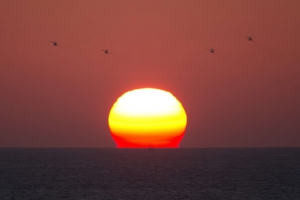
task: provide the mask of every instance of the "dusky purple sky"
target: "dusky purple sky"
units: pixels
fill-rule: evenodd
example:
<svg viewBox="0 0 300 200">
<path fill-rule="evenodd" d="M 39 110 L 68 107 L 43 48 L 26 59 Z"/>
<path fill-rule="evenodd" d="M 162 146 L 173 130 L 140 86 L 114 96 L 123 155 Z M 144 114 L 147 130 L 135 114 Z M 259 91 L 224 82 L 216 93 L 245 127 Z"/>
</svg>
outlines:
<svg viewBox="0 0 300 200">
<path fill-rule="evenodd" d="M 170 91 L 183 105 L 189 118 L 185 135 L 181 143 L 181 147 L 300 147 L 300 23 L 299 0 L 159 0 L 84 0 L 0 0 L 0 7 L 0 98 L 0 147 L 115 147 L 108 126 L 108 115 L 111 107 L 118 97 L 127 91 L 143 87 L 152 87 Z M 58 41 L 58 47 L 53 46 L 49 41 Z M 253 42 L 248 41 L 245 36 L 253 36 Z M 100 49 L 109 49 L 110 54 L 105 54 Z M 215 48 L 215 54 L 209 52 L 207 48 Z"/>
</svg>

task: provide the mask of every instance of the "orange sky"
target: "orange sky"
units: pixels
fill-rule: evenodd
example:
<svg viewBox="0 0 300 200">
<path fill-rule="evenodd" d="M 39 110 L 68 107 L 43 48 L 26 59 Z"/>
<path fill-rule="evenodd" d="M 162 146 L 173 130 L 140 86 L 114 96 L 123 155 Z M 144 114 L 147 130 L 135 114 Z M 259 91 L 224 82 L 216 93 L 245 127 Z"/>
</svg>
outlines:
<svg viewBox="0 0 300 200">
<path fill-rule="evenodd" d="M 0 96 L 0 128 L 0 147 L 115 147 L 108 126 L 108 115 L 111 107 L 118 97 L 127 91 L 142 87 L 154 87 L 169 91 L 176 96 L 185 108 L 188 118 L 187 130 L 180 147 L 249 147 L 300 146 L 300 23 L 299 0 L 172 0 L 125 0 L 42 0 L 0 0 L 0 7 Z M 245 36 L 254 36 L 254 42 L 248 42 Z M 111 52 L 106 55 L 100 49 L 108 48 Z M 52 46 L 51 40 L 59 41 L 57 47 Z M 216 53 L 212 54 L 206 48 L 214 48 Z"/>
</svg>

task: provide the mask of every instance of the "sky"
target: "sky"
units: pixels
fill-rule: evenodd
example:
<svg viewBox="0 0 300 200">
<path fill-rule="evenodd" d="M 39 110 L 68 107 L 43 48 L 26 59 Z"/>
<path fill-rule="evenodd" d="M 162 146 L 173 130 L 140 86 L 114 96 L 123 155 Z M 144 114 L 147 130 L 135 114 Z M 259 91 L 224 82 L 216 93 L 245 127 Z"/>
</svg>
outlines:
<svg viewBox="0 0 300 200">
<path fill-rule="evenodd" d="M 145 87 L 159 88 L 171 92 L 182 104 L 185 109 L 188 119 L 186 131 L 180 147 L 300 147 L 300 21 L 300 0 L 150 0 L 42 0 L 0 0 L 0 7 L 0 128 L 0 147 L 115 147 L 108 125 L 108 117 L 110 109 L 119 96 L 130 90 Z M 58 41 L 58 47 L 53 46 L 49 41 Z M 207 48 L 214 48 L 216 53 L 210 53 Z M 254 41 L 248 41 L 246 36 L 252 36 Z M 106 54 L 100 49 L 108 49 L 110 53 Z"/>
</svg>

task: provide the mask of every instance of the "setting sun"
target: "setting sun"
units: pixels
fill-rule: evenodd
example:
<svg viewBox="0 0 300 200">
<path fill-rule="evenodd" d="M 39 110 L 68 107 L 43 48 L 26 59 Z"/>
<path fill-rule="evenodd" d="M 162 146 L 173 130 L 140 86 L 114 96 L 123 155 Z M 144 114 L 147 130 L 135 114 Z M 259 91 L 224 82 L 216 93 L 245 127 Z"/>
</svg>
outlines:
<svg viewBox="0 0 300 200">
<path fill-rule="evenodd" d="M 159 89 L 149 88 L 143 88 L 141 89 L 137 89 L 124 93 L 115 103 L 110 112 L 108 121 L 112 136 L 118 148 L 145 148 L 149 147 L 168 148 L 178 148 L 186 127 L 187 117 L 184 109 L 179 101 L 170 93 Z"/>
</svg>

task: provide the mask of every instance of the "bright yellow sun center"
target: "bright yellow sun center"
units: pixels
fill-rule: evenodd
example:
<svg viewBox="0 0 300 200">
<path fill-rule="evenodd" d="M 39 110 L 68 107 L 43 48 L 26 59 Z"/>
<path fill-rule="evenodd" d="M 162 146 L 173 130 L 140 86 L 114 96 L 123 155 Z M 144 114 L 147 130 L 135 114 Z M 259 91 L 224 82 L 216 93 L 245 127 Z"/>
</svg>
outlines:
<svg viewBox="0 0 300 200">
<path fill-rule="evenodd" d="M 150 88 L 143 88 L 130 91 L 121 96 L 113 106 L 109 115 L 109 126 L 118 147 L 146 147 L 150 145 L 161 147 L 175 146 L 175 140 L 177 141 L 178 145 L 182 137 L 185 129 L 187 120 L 185 112 L 180 102 L 170 93 L 162 90 Z"/>
</svg>

